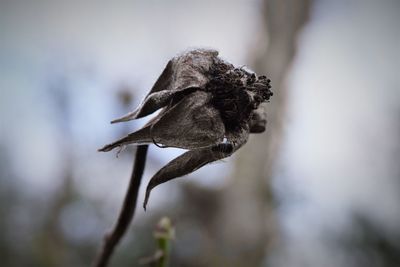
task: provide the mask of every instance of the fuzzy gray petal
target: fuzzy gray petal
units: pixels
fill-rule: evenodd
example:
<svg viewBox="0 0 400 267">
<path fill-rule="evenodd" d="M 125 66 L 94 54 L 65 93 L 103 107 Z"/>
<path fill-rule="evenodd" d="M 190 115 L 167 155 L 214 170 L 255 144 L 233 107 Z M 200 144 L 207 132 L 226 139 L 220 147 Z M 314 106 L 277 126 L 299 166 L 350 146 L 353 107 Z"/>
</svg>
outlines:
<svg viewBox="0 0 400 267">
<path fill-rule="evenodd" d="M 162 73 L 157 80 L 150 91 L 147 96 L 148 96 L 153 93 L 165 90 L 169 90 L 173 81 L 174 71 L 174 61 L 170 59 Z"/>
<path fill-rule="evenodd" d="M 186 91 L 192 91 L 196 88 L 186 88 L 182 90 L 165 90 L 157 92 L 152 93 L 145 98 L 138 108 L 131 112 L 125 115 L 120 118 L 111 121 L 111 123 L 115 123 L 128 121 L 140 118 L 148 115 L 169 104 L 174 97 L 178 95 L 184 95 Z"/>
<path fill-rule="evenodd" d="M 151 179 L 147 187 L 146 192 L 145 200 L 143 206 L 146 210 L 146 206 L 149 199 L 151 190 L 158 185 L 164 183 L 168 181 L 188 174 L 194 171 L 211 162 L 221 159 L 230 155 L 230 154 L 212 150 L 210 146 L 209 148 L 206 148 L 189 151 L 178 157 L 170 162 L 164 167 L 155 174 Z"/>
<path fill-rule="evenodd" d="M 215 146 L 192 150 L 187 152 L 173 160 L 155 174 L 151 179 L 146 189 L 146 194 L 143 206 L 145 210 L 150 196 L 151 190 L 160 184 L 164 183 L 171 180 L 188 174 L 198 169 L 207 164 L 230 156 L 231 155 L 247 142 L 249 133 L 248 129 L 243 129 L 227 136 L 228 140 L 228 143 L 221 143 Z"/>
<path fill-rule="evenodd" d="M 158 120 L 154 124 L 152 128 L 152 136 L 155 142 L 159 143 L 166 146 L 191 149 L 215 145 L 223 140 L 225 131 L 225 127 L 220 116 L 218 111 L 212 106 L 208 104 L 210 96 L 209 93 L 201 91 L 196 91 L 182 99 L 181 101 L 166 111 L 164 115 Z"/>
<path fill-rule="evenodd" d="M 141 129 L 122 138 L 110 144 L 105 145 L 103 148 L 98 149 L 98 151 L 103 152 L 107 152 L 117 147 L 120 147 L 129 144 L 137 144 L 135 145 L 147 144 L 152 143 L 152 140 L 150 136 L 150 130 L 151 126 L 146 126 Z"/>
<path fill-rule="evenodd" d="M 164 90 L 181 90 L 190 87 L 203 87 L 208 81 L 207 73 L 218 55 L 217 50 L 207 49 L 196 49 L 180 54 L 169 61 L 165 69 L 152 88 L 148 95 L 152 94 L 152 93 Z"/>
<path fill-rule="evenodd" d="M 112 121 L 114 123 L 127 121 L 143 117 L 148 115 L 168 104 L 171 99 L 179 92 L 192 88 L 203 88 L 209 79 L 207 74 L 215 59 L 218 55 L 218 52 L 214 50 L 206 50 L 193 50 L 185 53 L 170 60 L 162 73 L 148 94 L 138 108 L 122 117 Z"/>
<path fill-rule="evenodd" d="M 182 148 L 187 149 L 195 149 L 214 145 L 220 143 L 224 139 L 225 128 L 217 110 L 208 104 L 210 95 L 206 92 L 200 91 L 196 91 L 186 96 L 176 104 L 163 110 L 163 111 L 143 128 L 117 141 L 107 145 L 99 150 L 105 152 L 124 145 L 131 144 L 139 145 L 154 142 L 161 144 L 165 146 Z"/>
</svg>

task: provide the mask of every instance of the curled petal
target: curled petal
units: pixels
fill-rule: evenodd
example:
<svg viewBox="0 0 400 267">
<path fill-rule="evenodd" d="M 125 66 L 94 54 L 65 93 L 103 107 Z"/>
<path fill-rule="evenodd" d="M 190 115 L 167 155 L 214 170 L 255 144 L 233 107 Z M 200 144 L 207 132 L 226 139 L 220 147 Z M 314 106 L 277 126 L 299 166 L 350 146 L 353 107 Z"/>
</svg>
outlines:
<svg viewBox="0 0 400 267">
<path fill-rule="evenodd" d="M 181 90 L 190 87 L 203 87 L 208 81 L 207 73 L 217 57 L 219 53 L 215 50 L 209 49 L 196 49 L 184 53 L 175 57 L 169 61 L 163 72 L 158 79 L 151 90 L 148 95 L 152 94 L 152 93 L 164 90 Z"/>
<path fill-rule="evenodd" d="M 151 135 L 150 137 L 150 132 L 151 126 L 146 126 L 141 129 L 135 132 L 130 134 L 125 137 L 118 140 L 110 144 L 105 145 L 103 148 L 98 149 L 98 151 L 103 152 L 111 151 L 113 149 L 117 147 L 121 147 L 121 146 L 133 143 L 137 145 L 144 144 L 148 144 L 152 142 Z"/>
<path fill-rule="evenodd" d="M 218 55 L 218 52 L 214 50 L 200 49 L 196 50 L 192 50 L 174 58 L 174 81 L 172 85 L 171 89 L 178 89 L 190 87 L 198 87 L 202 88 L 209 80 L 208 74 L 210 69 Z"/>
<path fill-rule="evenodd" d="M 164 90 L 169 90 L 173 81 L 174 69 L 174 64 L 173 60 L 169 60 L 169 61 L 161 74 L 155 83 L 150 91 L 147 96 L 148 96 L 153 93 Z"/>
<path fill-rule="evenodd" d="M 159 143 L 166 146 L 188 149 L 194 149 L 211 146 L 220 143 L 224 139 L 225 127 L 219 115 L 219 112 L 212 106 L 208 104 L 210 95 L 206 92 L 200 91 L 195 91 L 181 100 L 170 108 L 169 107 L 162 112 L 143 128 L 119 140 L 104 147 L 99 150 L 105 152 L 117 147 L 128 144 L 147 144 L 153 142 Z"/>
<path fill-rule="evenodd" d="M 159 185 L 168 181 L 188 174 L 196 170 L 209 163 L 228 157 L 242 146 L 247 141 L 249 132 L 248 129 L 243 129 L 227 137 L 233 142 L 219 144 L 214 146 L 193 150 L 187 152 L 173 160 L 155 174 L 151 179 L 146 189 L 146 193 L 143 207 L 146 208 L 150 195 L 152 189 Z"/>
<path fill-rule="evenodd" d="M 143 206 L 146 210 L 146 206 L 149 199 L 151 190 L 158 185 L 166 182 L 173 179 L 190 173 L 211 162 L 221 159 L 230 155 L 230 154 L 222 152 L 216 151 L 210 148 L 206 148 L 189 151 L 168 163 L 168 164 L 156 173 L 151 179 L 148 185 L 146 190 L 146 194 Z"/>
<path fill-rule="evenodd" d="M 184 95 L 195 90 L 195 88 L 186 88 L 182 90 L 165 90 L 153 93 L 147 96 L 143 101 L 138 108 L 131 112 L 125 115 L 120 118 L 111 121 L 111 123 L 115 123 L 128 121 L 140 118 L 148 115 L 169 104 L 174 97 L 179 97 L 179 95 Z"/>
<path fill-rule="evenodd" d="M 193 50 L 176 57 L 169 61 L 167 65 L 149 93 L 145 98 L 141 105 L 135 110 L 127 114 L 122 117 L 112 121 L 111 123 L 123 122 L 139 118 L 146 116 L 167 105 L 172 98 L 177 94 L 190 88 L 203 88 L 209 79 L 207 74 L 216 57 L 218 56 L 218 52 L 214 50 L 202 50 Z"/>
<path fill-rule="evenodd" d="M 201 91 L 196 91 L 183 99 L 171 108 L 158 120 L 154 124 L 152 128 L 152 136 L 156 142 L 168 146 L 189 149 L 193 149 L 215 145 L 223 140 L 225 131 L 225 127 L 220 116 L 218 111 L 212 106 L 208 104 L 210 95 L 208 93 Z"/>
</svg>

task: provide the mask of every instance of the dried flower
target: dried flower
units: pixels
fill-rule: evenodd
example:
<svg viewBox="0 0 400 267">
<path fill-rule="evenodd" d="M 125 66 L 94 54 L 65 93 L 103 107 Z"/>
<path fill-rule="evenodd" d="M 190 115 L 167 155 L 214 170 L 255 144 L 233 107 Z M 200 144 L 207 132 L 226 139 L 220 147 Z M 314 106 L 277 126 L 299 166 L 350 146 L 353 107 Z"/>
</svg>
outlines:
<svg viewBox="0 0 400 267">
<path fill-rule="evenodd" d="M 142 128 L 113 143 L 105 146 L 98 151 L 109 151 L 115 148 L 130 144 L 140 145 L 152 143 L 164 147 L 176 147 L 190 150 L 170 162 L 153 176 L 147 187 L 144 208 L 148 201 L 151 190 L 158 185 L 173 179 L 190 173 L 209 163 L 229 156 L 247 142 L 250 133 L 260 133 L 265 130 L 266 122 L 266 116 L 260 104 L 269 100 L 272 95 L 270 81 L 264 76 L 259 76 L 243 68 L 236 68 L 231 64 L 219 58 L 217 51 L 200 49 L 187 52 L 170 60 L 153 87 L 142 103 L 137 109 L 111 123 L 122 122 L 136 119 L 149 115 L 162 107 L 162 111 Z"/>
</svg>

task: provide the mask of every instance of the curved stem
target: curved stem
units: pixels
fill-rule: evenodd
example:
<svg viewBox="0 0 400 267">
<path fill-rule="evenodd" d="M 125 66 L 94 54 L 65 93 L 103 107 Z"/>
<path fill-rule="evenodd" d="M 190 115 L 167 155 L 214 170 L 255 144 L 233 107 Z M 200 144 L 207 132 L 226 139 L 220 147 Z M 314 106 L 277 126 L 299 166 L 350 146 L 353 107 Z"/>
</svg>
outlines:
<svg viewBox="0 0 400 267">
<path fill-rule="evenodd" d="M 131 222 L 134 216 L 136 205 L 138 193 L 145 165 L 148 148 L 148 145 L 137 146 L 136 157 L 135 155 L 134 165 L 128 189 L 116 224 L 111 232 L 106 234 L 104 238 L 103 244 L 100 250 L 93 263 L 92 267 L 106 267 L 113 253 L 114 249 L 121 239 L 125 233 L 127 228 Z"/>
</svg>

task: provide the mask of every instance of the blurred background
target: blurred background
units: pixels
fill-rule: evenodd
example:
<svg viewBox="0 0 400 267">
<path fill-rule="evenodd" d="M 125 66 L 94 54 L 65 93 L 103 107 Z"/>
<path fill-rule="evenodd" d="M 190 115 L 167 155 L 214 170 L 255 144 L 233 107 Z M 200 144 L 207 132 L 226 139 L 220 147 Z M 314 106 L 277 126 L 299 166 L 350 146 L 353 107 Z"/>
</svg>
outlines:
<svg viewBox="0 0 400 267">
<path fill-rule="evenodd" d="M 89 266 L 105 233 L 114 224 L 123 200 L 131 170 L 134 148 L 127 148 L 117 159 L 114 153 L 98 153 L 96 149 L 140 127 L 149 119 L 110 126 L 109 121 L 133 109 L 147 93 L 170 58 L 191 47 L 218 48 L 221 57 L 239 66 L 244 65 L 271 78 L 274 95 L 267 105 L 268 127 L 266 133 L 252 136 L 248 144 L 231 158 L 205 167 L 188 176 L 162 185 L 154 190 L 146 214 L 139 205 L 133 224 L 112 258 L 111 266 L 138 266 L 138 259 L 152 254 L 156 246 L 151 233 L 156 223 L 162 216 L 169 216 L 174 222 L 177 237 L 172 244 L 171 266 L 294 267 L 317 267 L 400 266 L 400 20 L 400 1 L 261 0 L 191 1 L 34 1 L 0 0 L 0 266 Z M 182 150 L 151 147 L 143 183 L 170 160 L 181 154 Z M 139 196 L 140 204 L 144 197 L 142 189 Z"/>
</svg>

